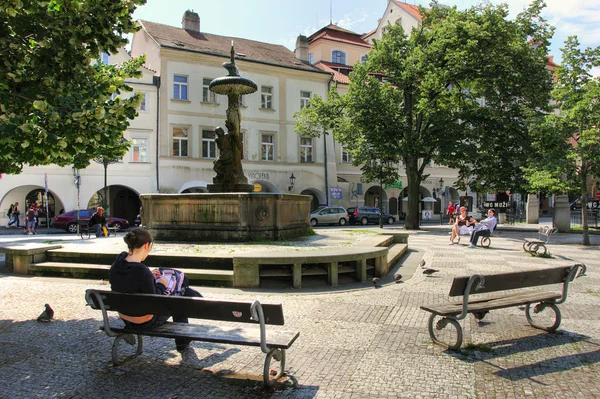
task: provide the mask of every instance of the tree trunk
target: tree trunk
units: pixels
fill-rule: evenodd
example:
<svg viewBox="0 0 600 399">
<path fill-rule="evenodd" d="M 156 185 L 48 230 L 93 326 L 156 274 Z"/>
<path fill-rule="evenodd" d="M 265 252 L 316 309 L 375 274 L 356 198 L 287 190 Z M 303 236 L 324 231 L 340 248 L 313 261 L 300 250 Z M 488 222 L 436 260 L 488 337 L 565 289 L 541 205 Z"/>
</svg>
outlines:
<svg viewBox="0 0 600 399">
<path fill-rule="evenodd" d="M 419 196 L 420 178 L 418 172 L 418 163 L 416 159 L 414 160 L 405 160 L 406 168 L 408 192 L 408 211 L 405 222 L 404 229 L 411 230 L 419 230 L 419 222 L 420 218 L 419 211 Z"/>
<path fill-rule="evenodd" d="M 587 199 L 587 162 L 583 160 L 582 164 L 580 177 L 581 181 L 581 198 L 582 210 L 581 208 L 582 216 L 582 222 L 583 240 L 582 245 L 590 245 L 588 225 Z"/>
</svg>

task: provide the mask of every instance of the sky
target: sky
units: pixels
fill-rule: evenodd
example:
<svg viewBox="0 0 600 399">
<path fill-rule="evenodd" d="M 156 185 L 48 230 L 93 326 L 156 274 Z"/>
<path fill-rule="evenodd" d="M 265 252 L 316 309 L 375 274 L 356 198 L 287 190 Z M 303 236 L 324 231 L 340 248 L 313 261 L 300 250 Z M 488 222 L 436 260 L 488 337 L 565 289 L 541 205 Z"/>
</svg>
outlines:
<svg viewBox="0 0 600 399">
<path fill-rule="evenodd" d="M 230 0 L 226 1 L 210 0 L 147 0 L 146 5 L 139 7 L 134 14 L 134 19 L 141 19 L 180 27 L 182 14 L 188 9 L 192 9 L 200 15 L 200 31 L 225 36 L 236 37 L 283 45 L 293 51 L 297 35 L 302 34 L 308 36 L 329 23 L 330 19 L 341 27 L 360 33 L 365 33 L 375 29 L 386 8 L 388 0 L 309 0 L 297 1 L 275 0 Z M 577 35 L 582 47 L 593 47 L 600 46 L 600 0 L 546 0 L 547 8 L 542 15 L 556 28 L 550 52 L 555 57 L 555 61 L 560 61 L 561 57 L 560 49 L 568 36 Z M 529 4 L 531 0 L 489 0 L 493 4 L 508 3 L 512 19 Z M 443 4 L 464 9 L 477 4 L 481 0 L 444 0 Z M 422 0 L 407 0 L 408 3 L 427 6 L 430 1 Z M 596 70 L 596 75 L 600 74 L 600 70 Z"/>
</svg>

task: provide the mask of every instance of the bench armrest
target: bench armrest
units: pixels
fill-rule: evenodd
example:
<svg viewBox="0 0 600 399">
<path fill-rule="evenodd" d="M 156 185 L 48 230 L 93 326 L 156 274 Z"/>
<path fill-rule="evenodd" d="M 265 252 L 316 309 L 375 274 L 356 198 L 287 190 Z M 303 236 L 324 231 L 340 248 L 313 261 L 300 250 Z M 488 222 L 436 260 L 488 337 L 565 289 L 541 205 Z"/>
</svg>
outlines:
<svg viewBox="0 0 600 399">
<path fill-rule="evenodd" d="M 261 342 L 260 346 L 263 353 L 268 353 L 272 350 L 266 344 L 266 331 L 265 320 L 263 311 L 262 306 L 258 300 L 259 299 L 255 299 L 251 306 L 251 311 L 252 319 L 259 322 L 260 326 L 260 336 Z"/>
<path fill-rule="evenodd" d="M 93 308 L 96 306 L 92 298 L 95 298 L 97 304 L 102 312 L 104 330 L 107 335 L 111 337 L 115 337 L 121 335 L 111 330 L 108 316 L 106 308 L 101 295 L 96 290 L 88 289 L 85 296 L 87 305 Z"/>
<path fill-rule="evenodd" d="M 584 276 L 586 276 L 586 272 L 587 268 L 585 264 L 576 264 L 571 267 L 567 276 L 564 281 L 563 286 L 563 290 L 561 298 L 557 299 L 552 303 L 559 304 L 564 303 L 567 299 L 568 291 L 568 287 L 569 283 L 573 281 L 577 278 Z"/>
<path fill-rule="evenodd" d="M 476 284 L 475 291 L 476 291 L 484 287 L 485 279 L 483 275 L 479 274 L 475 274 L 470 277 L 466 285 L 463 295 L 462 313 L 453 318 L 457 320 L 462 320 L 467 316 L 468 312 L 468 307 L 469 297 L 473 284 Z"/>
</svg>

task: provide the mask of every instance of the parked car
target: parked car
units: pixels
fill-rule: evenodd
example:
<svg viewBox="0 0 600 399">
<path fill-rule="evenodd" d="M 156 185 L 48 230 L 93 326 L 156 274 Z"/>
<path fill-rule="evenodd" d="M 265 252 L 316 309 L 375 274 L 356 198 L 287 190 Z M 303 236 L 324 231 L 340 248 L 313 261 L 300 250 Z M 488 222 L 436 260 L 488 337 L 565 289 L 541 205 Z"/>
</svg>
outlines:
<svg viewBox="0 0 600 399">
<path fill-rule="evenodd" d="M 348 223 L 349 219 L 348 213 L 345 208 L 338 206 L 321 206 L 311 212 L 310 219 L 312 226 L 316 226 L 319 224 L 338 224 L 342 226 L 346 225 Z"/>
<path fill-rule="evenodd" d="M 54 220 L 53 227 L 59 229 L 64 229 L 70 233 L 77 233 L 77 210 L 73 210 L 56 216 Z M 129 224 L 128 220 L 109 216 L 105 214 L 108 226 L 113 227 L 118 231 L 129 228 Z M 79 218 L 81 224 L 87 224 L 91 217 L 96 211 L 95 209 L 87 209 L 85 210 L 80 210 L 80 214 Z"/>
<path fill-rule="evenodd" d="M 348 208 L 349 220 L 350 224 L 354 224 L 359 223 L 363 225 L 366 225 L 370 223 L 377 224 L 379 223 L 380 210 L 378 208 L 367 206 L 360 206 L 358 207 L 352 207 Z M 383 220 L 388 224 L 393 224 L 396 220 L 394 216 L 388 213 L 383 212 Z"/>
</svg>

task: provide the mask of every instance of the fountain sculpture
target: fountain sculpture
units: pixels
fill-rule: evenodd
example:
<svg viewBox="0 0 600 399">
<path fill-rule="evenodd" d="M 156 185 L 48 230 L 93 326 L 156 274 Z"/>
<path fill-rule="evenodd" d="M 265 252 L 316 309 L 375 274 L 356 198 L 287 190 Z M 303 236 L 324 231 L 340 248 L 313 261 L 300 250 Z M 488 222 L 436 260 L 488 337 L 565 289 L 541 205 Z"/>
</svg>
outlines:
<svg viewBox="0 0 600 399">
<path fill-rule="evenodd" d="M 235 62 L 235 52 L 232 42 L 230 61 L 223 63 L 223 67 L 229 72 L 227 76 L 214 79 L 209 86 L 211 92 L 228 96 L 228 108 L 226 112 L 226 131 L 220 127 L 215 128 L 216 141 L 220 154 L 214 165 L 215 176 L 212 183 L 207 186 L 209 193 L 183 194 L 147 194 L 141 195 L 144 225 L 153 235 L 156 241 L 180 241 L 187 242 L 210 241 L 239 241 L 287 239 L 307 234 L 310 230 L 309 218 L 311 197 L 307 196 L 276 193 L 253 193 L 254 185 L 249 184 L 242 167 L 242 143 L 240 137 L 240 96 L 254 93 L 258 87 L 252 80 L 241 77 Z"/>
</svg>

